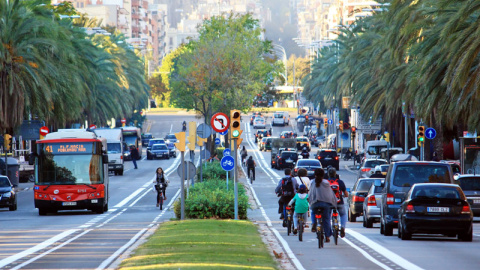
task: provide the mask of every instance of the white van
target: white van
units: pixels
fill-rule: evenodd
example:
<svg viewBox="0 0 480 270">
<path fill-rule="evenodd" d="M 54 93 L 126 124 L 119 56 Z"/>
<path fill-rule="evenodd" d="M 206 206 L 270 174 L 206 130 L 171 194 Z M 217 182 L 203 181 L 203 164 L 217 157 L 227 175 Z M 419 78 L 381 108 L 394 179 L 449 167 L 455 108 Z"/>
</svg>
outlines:
<svg viewBox="0 0 480 270">
<path fill-rule="evenodd" d="M 279 125 L 283 126 L 288 125 L 289 125 L 289 122 L 290 118 L 288 112 L 287 112 L 278 111 L 274 113 L 273 116 L 272 126 Z"/>
<path fill-rule="evenodd" d="M 123 142 L 123 137 L 122 130 L 117 128 L 115 129 L 106 128 L 102 129 L 93 129 L 94 133 L 99 137 L 105 138 L 107 142 L 107 152 L 109 160 L 109 164 L 108 165 L 109 171 L 113 171 L 115 175 L 123 175 L 124 170 L 123 147 L 122 140 Z"/>
<path fill-rule="evenodd" d="M 388 142 L 384 140 L 376 140 L 372 141 L 368 141 L 366 142 L 365 153 L 364 152 L 365 158 L 381 158 L 381 150 L 388 147 Z"/>
</svg>

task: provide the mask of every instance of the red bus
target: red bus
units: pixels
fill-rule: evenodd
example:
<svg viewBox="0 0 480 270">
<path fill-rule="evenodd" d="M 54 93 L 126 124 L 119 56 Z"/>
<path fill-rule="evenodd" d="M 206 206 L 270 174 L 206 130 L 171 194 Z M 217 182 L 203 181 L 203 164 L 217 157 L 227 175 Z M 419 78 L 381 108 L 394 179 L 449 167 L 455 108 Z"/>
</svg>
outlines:
<svg viewBox="0 0 480 270">
<path fill-rule="evenodd" d="M 35 208 L 38 208 L 39 215 L 45 215 L 49 213 L 55 213 L 59 210 L 66 210 L 87 209 L 100 214 L 108 210 L 108 187 L 109 183 L 107 146 L 106 139 L 97 137 L 93 132 L 76 129 L 62 130 L 48 134 L 43 140 L 37 141 L 37 147 L 35 155 L 35 175 L 34 196 Z"/>
</svg>

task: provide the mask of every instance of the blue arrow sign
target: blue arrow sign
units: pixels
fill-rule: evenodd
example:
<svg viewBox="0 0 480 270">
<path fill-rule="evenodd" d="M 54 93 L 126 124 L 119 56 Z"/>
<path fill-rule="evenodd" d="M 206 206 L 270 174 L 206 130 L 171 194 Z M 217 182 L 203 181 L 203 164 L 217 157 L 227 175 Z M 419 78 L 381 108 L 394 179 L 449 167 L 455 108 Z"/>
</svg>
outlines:
<svg viewBox="0 0 480 270">
<path fill-rule="evenodd" d="M 220 144 L 220 138 L 215 138 L 215 144 L 218 145 Z"/>
<path fill-rule="evenodd" d="M 436 136 L 436 130 L 433 128 L 427 128 L 425 132 L 425 137 L 428 139 L 434 139 Z"/>
<path fill-rule="evenodd" d="M 230 156 L 224 156 L 221 160 L 221 166 L 225 171 L 229 171 L 233 170 L 234 166 L 234 158 Z"/>
<path fill-rule="evenodd" d="M 228 148 L 226 148 L 223 152 L 223 156 L 231 156 L 231 150 Z"/>
<path fill-rule="evenodd" d="M 332 119 L 328 119 L 328 124 L 331 125 L 333 124 L 333 120 Z"/>
<path fill-rule="evenodd" d="M 228 133 L 228 129 L 223 132 L 218 133 L 221 135 L 226 135 Z"/>
</svg>

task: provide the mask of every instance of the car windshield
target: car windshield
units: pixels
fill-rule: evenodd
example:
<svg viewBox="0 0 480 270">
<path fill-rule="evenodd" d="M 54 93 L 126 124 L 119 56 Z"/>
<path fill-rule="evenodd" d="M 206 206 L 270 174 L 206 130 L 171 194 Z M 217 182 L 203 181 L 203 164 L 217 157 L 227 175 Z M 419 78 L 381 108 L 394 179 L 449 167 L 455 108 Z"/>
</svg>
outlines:
<svg viewBox="0 0 480 270">
<path fill-rule="evenodd" d="M 116 154 L 121 153 L 121 144 L 119 143 L 107 143 L 107 153 L 110 154 Z"/>
<path fill-rule="evenodd" d="M 369 146 L 367 150 L 367 153 L 371 155 L 379 155 L 382 148 L 386 148 L 385 147 L 384 145 L 381 145 L 377 146 Z"/>
<path fill-rule="evenodd" d="M 284 152 L 286 151 L 282 152 L 281 157 L 284 159 L 289 159 L 287 158 L 296 159 L 298 158 L 298 154 L 294 152 Z"/>
<path fill-rule="evenodd" d="M 473 190 L 480 191 L 480 177 L 462 177 L 458 179 L 459 184 L 463 191 L 471 191 Z"/>
<path fill-rule="evenodd" d="M 410 187 L 416 183 L 451 183 L 451 177 L 448 169 L 448 165 L 431 165 L 413 164 L 411 165 L 401 165 L 397 166 L 394 177 L 393 181 L 393 185 L 399 187 Z"/>
<path fill-rule="evenodd" d="M 297 138 L 297 142 L 308 142 L 307 138 Z"/>
<path fill-rule="evenodd" d="M 9 181 L 6 177 L 0 177 L 0 187 L 10 187 L 11 185 Z"/>
<path fill-rule="evenodd" d="M 275 113 L 277 114 L 274 114 L 274 118 L 283 118 L 283 114 L 279 113 Z"/>
<path fill-rule="evenodd" d="M 370 160 L 372 161 L 367 160 L 366 162 L 365 160 L 365 164 L 364 167 L 373 168 L 377 166 L 378 165 L 386 164 L 387 162 L 383 160 Z"/>
<path fill-rule="evenodd" d="M 384 165 L 380 166 L 382 172 L 387 172 L 389 168 L 389 165 Z"/>
<path fill-rule="evenodd" d="M 153 138 L 152 134 L 146 134 L 144 135 L 143 136 L 144 139 L 149 139 Z"/>
<path fill-rule="evenodd" d="M 162 139 L 156 139 L 154 140 L 150 140 L 149 142 L 149 146 L 151 146 L 155 144 L 165 144 L 165 141 Z"/>
<path fill-rule="evenodd" d="M 153 145 L 152 148 L 152 150 L 167 150 L 167 146 L 165 145 Z"/>
<path fill-rule="evenodd" d="M 320 167 L 321 166 L 319 161 L 317 160 L 300 160 L 297 165 L 298 167 L 307 166 L 316 166 Z"/>
<path fill-rule="evenodd" d="M 432 186 L 428 186 L 426 187 L 416 187 L 412 192 L 412 198 L 446 198 L 457 199 L 461 198 L 459 191 L 454 187 L 446 187 L 436 186 L 430 187 Z"/>
<path fill-rule="evenodd" d="M 363 180 L 358 183 L 356 191 L 357 190 L 359 192 L 368 192 L 371 186 L 374 181 L 373 179 L 371 180 Z"/>
<path fill-rule="evenodd" d="M 333 158 L 337 156 L 337 155 L 336 151 L 321 151 L 320 154 L 321 157 L 329 157 Z"/>
<path fill-rule="evenodd" d="M 176 136 L 172 134 L 171 135 L 167 135 L 166 138 L 168 140 L 176 140 Z"/>
</svg>

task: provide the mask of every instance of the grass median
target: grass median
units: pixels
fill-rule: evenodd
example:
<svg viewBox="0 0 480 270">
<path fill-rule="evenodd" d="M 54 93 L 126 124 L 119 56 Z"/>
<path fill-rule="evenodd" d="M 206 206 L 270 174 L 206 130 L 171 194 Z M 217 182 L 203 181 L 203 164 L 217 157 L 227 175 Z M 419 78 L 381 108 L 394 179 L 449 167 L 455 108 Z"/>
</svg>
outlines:
<svg viewBox="0 0 480 270">
<path fill-rule="evenodd" d="M 255 225 L 248 221 L 208 219 L 204 220 L 195 220 L 173 221 L 162 223 L 158 230 L 127 259 L 121 263 L 120 269 L 239 269 L 279 269 L 275 260 L 270 254 Z"/>
</svg>

